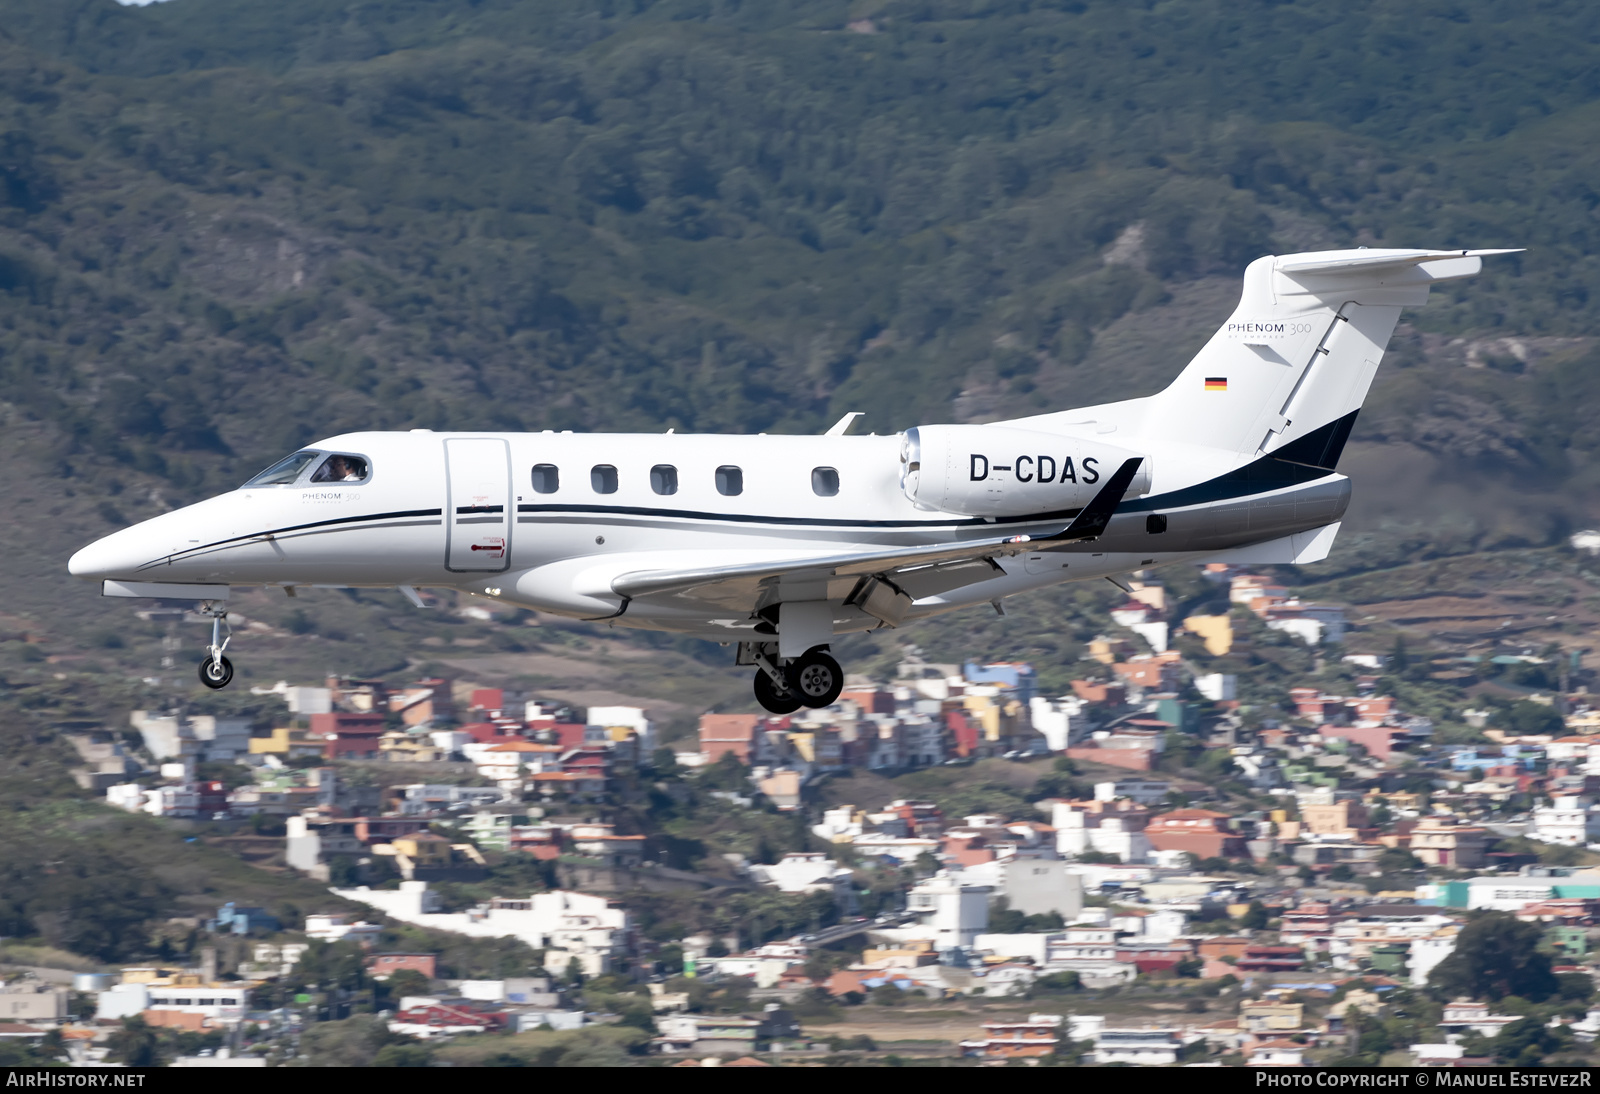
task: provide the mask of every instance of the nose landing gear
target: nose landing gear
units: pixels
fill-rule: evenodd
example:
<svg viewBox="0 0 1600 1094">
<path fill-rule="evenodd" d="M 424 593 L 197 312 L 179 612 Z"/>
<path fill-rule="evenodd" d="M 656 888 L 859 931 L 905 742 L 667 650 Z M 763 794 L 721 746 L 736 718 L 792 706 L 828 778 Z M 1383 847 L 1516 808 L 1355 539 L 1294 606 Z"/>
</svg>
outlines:
<svg viewBox="0 0 1600 1094">
<path fill-rule="evenodd" d="M 205 659 L 199 664 L 199 676 L 203 685 L 214 690 L 226 687 L 234 676 L 233 664 L 222 654 L 231 639 L 231 629 L 227 637 L 222 637 L 221 630 L 226 618 L 226 609 L 217 605 L 215 601 L 204 601 L 200 611 L 212 617 L 212 637 Z"/>
<path fill-rule="evenodd" d="M 836 701 L 843 688 L 844 674 L 837 661 L 822 647 L 815 647 L 800 657 L 786 661 L 778 658 L 777 643 L 741 643 L 736 664 L 755 666 L 754 693 L 759 704 L 772 714 L 791 714 L 802 707 L 817 708 L 826 707 Z"/>
</svg>

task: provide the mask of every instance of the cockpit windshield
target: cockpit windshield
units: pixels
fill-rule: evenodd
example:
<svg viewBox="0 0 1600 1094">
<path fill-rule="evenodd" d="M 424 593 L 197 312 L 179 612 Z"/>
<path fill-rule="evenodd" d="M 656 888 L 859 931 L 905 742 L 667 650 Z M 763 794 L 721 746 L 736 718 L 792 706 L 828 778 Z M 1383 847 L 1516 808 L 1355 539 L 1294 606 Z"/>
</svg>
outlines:
<svg viewBox="0 0 1600 1094">
<path fill-rule="evenodd" d="M 312 475 L 310 481 L 314 483 L 347 482 L 363 482 L 368 476 L 368 461 L 363 457 L 345 454 L 333 454 Z"/>
<path fill-rule="evenodd" d="M 286 457 L 255 476 L 244 484 L 245 488 L 272 485 L 285 485 L 295 483 L 306 468 L 324 454 L 316 451 L 301 451 Z"/>
</svg>

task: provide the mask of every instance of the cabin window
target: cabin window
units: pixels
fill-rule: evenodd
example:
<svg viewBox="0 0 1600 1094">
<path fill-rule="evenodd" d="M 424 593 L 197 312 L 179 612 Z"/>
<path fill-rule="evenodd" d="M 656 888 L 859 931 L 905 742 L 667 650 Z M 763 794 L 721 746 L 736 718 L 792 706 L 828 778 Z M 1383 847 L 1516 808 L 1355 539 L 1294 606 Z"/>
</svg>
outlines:
<svg viewBox="0 0 1600 1094">
<path fill-rule="evenodd" d="M 726 496 L 737 496 L 742 494 L 743 486 L 742 469 L 736 466 L 726 465 L 717 468 L 715 474 L 716 487 L 719 494 Z"/>
<path fill-rule="evenodd" d="M 309 481 L 313 483 L 353 483 L 364 482 L 368 477 L 368 463 L 364 457 L 344 454 L 335 454 L 328 457 L 312 475 Z"/>
<path fill-rule="evenodd" d="M 556 465 L 545 463 L 533 466 L 532 471 L 532 488 L 535 493 L 548 494 L 555 493 L 559 487 L 559 470 Z"/>
<path fill-rule="evenodd" d="M 245 487 L 253 487 L 271 485 L 285 485 L 294 483 L 305 469 L 323 454 L 315 451 L 301 451 L 293 454 L 277 462 L 247 481 Z"/>
<path fill-rule="evenodd" d="M 651 468 L 650 475 L 650 482 L 652 490 L 659 495 L 671 495 L 676 493 L 678 488 L 678 477 L 677 468 L 672 465 L 656 465 Z"/>
<path fill-rule="evenodd" d="M 840 483 L 838 471 L 830 467 L 816 467 L 811 474 L 811 482 L 813 491 L 817 496 L 829 497 L 837 495 L 839 491 Z"/>
<path fill-rule="evenodd" d="M 591 485 L 594 492 L 598 494 L 611 494 L 617 492 L 618 486 L 618 471 L 613 465 L 596 465 L 591 470 Z"/>
</svg>

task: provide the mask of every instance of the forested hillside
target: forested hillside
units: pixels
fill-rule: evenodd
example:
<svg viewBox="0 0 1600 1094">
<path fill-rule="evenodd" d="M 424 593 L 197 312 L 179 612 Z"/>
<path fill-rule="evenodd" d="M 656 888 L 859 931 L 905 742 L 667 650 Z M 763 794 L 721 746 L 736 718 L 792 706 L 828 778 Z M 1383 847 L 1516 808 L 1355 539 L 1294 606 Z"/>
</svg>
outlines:
<svg viewBox="0 0 1600 1094">
<path fill-rule="evenodd" d="M 878 432 L 941 419 L 974 421 L 1148 393 L 1165 384 L 1232 309 L 1244 265 L 1259 254 L 1333 246 L 1527 247 L 1408 315 L 1345 456 L 1357 498 L 1334 555 L 1302 581 L 1435 556 L 1533 546 L 1336 584 L 1329 593 L 1368 606 L 1399 589 L 1464 598 L 1482 585 L 1515 584 L 1553 622 L 1557 585 L 1600 581 L 1547 544 L 1600 518 L 1600 8 L 1574 0 L 1508 4 L 1479 0 L 1057 0 L 631 0 L 180 0 L 128 9 L 108 0 L 0 0 L 0 572 L 0 928 L 101 959 L 138 952 L 145 920 L 233 900 L 300 903 L 313 886 L 270 877 L 164 826 L 90 806 L 70 778 L 67 730 L 124 724 L 130 706 L 196 701 L 199 627 L 143 621 L 64 572 L 69 553 L 95 537 L 237 483 L 302 442 L 354 428 L 817 431 L 854 409 Z M 678 732 L 710 704 L 749 702 L 749 677 L 703 645 L 535 620 L 480 625 L 379 592 L 239 597 L 238 682 L 206 710 L 250 701 L 246 686 L 326 672 L 493 674 L 573 702 L 637 701 Z M 973 613 L 847 641 L 851 667 L 883 671 L 912 639 L 937 658 L 1027 657 L 1059 691 L 1118 593 L 1098 582 L 1018 598 L 1007 616 Z M 1311 671 L 1310 653 L 1283 640 L 1244 682 L 1251 697 Z M 1189 570 L 1169 582 L 1184 610 L 1223 605 Z"/>
<path fill-rule="evenodd" d="M 362 426 L 813 431 L 858 408 L 877 431 L 1144 393 L 1166 382 L 1230 309 L 1240 270 L 1256 254 L 1331 245 L 1528 246 L 1410 316 L 1354 438 L 1357 495 L 1345 563 L 1549 539 L 1600 512 L 1593 460 L 1600 397 L 1591 295 L 1599 289 L 1600 11 L 1575 1 L 1511 8 L 1483 0 L 1431 3 L 804 2 L 491 0 L 182 0 L 128 9 L 107 0 L 0 0 L 0 443 L 16 474 L 0 493 L 12 508 L 53 507 L 48 529 L 11 527 L 3 541 L 25 558 L 13 605 L 87 604 L 88 590 L 64 593 L 64 553 L 95 534 L 222 488 L 310 438 Z"/>
</svg>

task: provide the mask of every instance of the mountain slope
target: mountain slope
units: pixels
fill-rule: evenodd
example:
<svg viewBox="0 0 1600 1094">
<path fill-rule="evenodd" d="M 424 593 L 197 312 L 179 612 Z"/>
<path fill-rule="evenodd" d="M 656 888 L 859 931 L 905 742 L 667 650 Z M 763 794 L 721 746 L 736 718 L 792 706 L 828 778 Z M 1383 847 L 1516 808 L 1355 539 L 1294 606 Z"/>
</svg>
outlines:
<svg viewBox="0 0 1600 1094">
<path fill-rule="evenodd" d="M 1007 3 L 583 3 L 177 0 L 149 7 L 0 0 L 0 410 L 20 473 L 0 491 L 37 517 L 7 533 L 19 556 L 7 592 L 30 614 L 94 602 L 60 573 L 67 552 L 95 534 L 221 489 L 305 441 L 355 427 L 814 430 L 856 408 L 880 431 L 941 419 L 973 420 L 1145 393 L 1163 385 L 1229 310 L 1243 264 L 1259 253 L 1338 245 L 1529 246 L 1410 315 L 1354 437 L 1357 492 L 1343 564 L 1547 540 L 1600 514 L 1589 424 L 1599 406 L 1591 296 L 1600 285 L 1595 238 L 1598 14 L 1577 2 L 1512 12 L 1480 0 L 1431 5 Z"/>
</svg>

